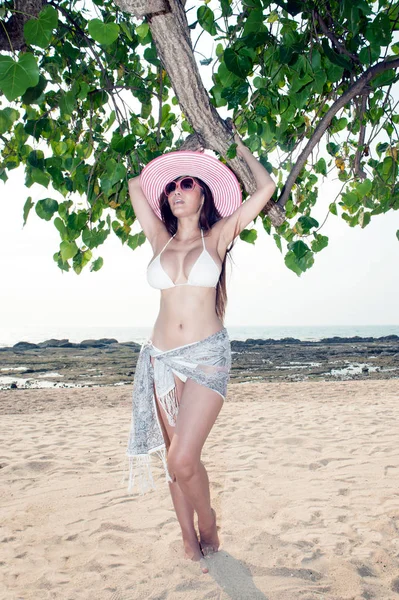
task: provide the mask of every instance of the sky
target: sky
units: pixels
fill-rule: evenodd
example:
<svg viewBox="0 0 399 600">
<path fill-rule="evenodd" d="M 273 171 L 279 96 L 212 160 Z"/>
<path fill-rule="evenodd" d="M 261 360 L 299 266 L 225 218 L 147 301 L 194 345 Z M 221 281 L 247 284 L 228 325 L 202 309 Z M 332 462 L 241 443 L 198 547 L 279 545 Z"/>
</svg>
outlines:
<svg viewBox="0 0 399 600">
<path fill-rule="evenodd" d="M 227 261 L 227 286 L 228 298 L 225 326 L 288 325 L 398 325 L 399 271 L 398 267 L 399 243 L 395 234 L 399 227 L 399 211 L 391 212 L 374 217 L 365 229 L 350 228 L 341 217 L 330 214 L 320 232 L 330 238 L 328 247 L 316 254 L 314 266 L 299 277 L 284 266 L 285 241 L 281 255 L 272 237 L 265 232 L 259 218 L 257 225 L 258 238 L 254 246 L 238 239 L 231 254 L 234 262 Z M 57 192 L 35 184 L 29 189 L 24 187 L 24 173 L 21 168 L 9 173 L 7 184 L 0 183 L 0 253 L 1 293 L 0 330 L 22 329 L 34 326 L 122 326 L 126 327 L 153 326 L 159 310 L 160 292 L 150 287 L 146 280 L 146 268 L 152 257 L 151 247 L 148 242 L 133 252 L 112 233 L 102 247 L 93 250 L 93 259 L 101 255 L 105 263 L 100 271 L 92 274 L 86 267 L 81 274 L 60 272 L 52 257 L 59 249 L 60 236 L 52 223 L 41 220 L 32 209 L 25 227 L 23 227 L 23 206 L 28 196 L 32 196 L 34 202 L 46 197 L 62 200 Z M 325 179 L 320 189 L 318 202 L 311 215 L 322 223 L 328 213 L 328 207 L 342 183 Z M 210 68 L 201 70 L 205 85 L 209 88 Z M 142 230 L 137 222 L 132 229 L 132 234 Z"/>
<path fill-rule="evenodd" d="M 233 264 L 227 261 L 227 281 L 228 299 L 225 324 L 229 326 L 270 325 L 346 325 L 397 324 L 399 288 L 398 262 L 399 246 L 395 233 L 399 226 L 399 212 L 392 212 L 372 218 L 366 229 L 350 228 L 342 218 L 330 214 L 321 232 L 330 238 L 328 247 L 316 254 L 314 266 L 299 277 L 285 267 L 283 258 L 272 237 L 265 232 L 260 221 L 256 225 L 258 238 L 254 246 L 238 239 L 232 252 Z M 93 257 L 102 256 L 105 263 L 100 271 L 92 273 L 84 269 L 80 275 L 61 272 L 52 257 L 59 247 L 59 234 L 52 223 L 41 220 L 32 209 L 24 228 L 22 214 L 24 202 L 29 194 L 36 201 L 48 195 L 38 184 L 26 190 L 22 171 L 13 171 L 6 185 L 0 187 L 0 268 L 2 283 L 1 296 L 0 329 L 36 325 L 151 326 L 158 315 L 160 292 L 150 287 L 146 280 L 146 268 L 152 257 L 151 245 L 147 242 L 133 252 L 115 236 L 109 236 L 104 245 L 93 251 Z M 312 214 L 321 224 L 333 195 L 334 183 L 326 182 L 320 192 L 320 202 Z M 137 222 L 131 233 L 141 230 Z"/>
</svg>

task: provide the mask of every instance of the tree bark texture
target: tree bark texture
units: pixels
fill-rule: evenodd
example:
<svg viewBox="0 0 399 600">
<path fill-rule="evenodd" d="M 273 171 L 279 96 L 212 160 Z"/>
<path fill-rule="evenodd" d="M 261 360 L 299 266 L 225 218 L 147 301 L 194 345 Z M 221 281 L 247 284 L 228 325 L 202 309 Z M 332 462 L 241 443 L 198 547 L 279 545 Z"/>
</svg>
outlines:
<svg viewBox="0 0 399 600">
<path fill-rule="evenodd" d="M 14 10 L 18 12 L 13 13 L 11 17 L 0 28 L 0 51 L 6 51 L 10 52 L 24 49 L 26 47 L 26 43 L 23 34 L 24 23 L 33 17 L 37 17 L 39 13 L 45 4 L 45 0 L 14 0 Z"/>
<path fill-rule="evenodd" d="M 161 62 L 168 75 L 180 106 L 186 118 L 196 132 L 196 136 L 190 136 L 187 145 L 182 147 L 196 150 L 201 147 L 210 149 L 225 157 L 229 146 L 234 142 L 233 133 L 226 123 L 220 116 L 210 101 L 209 95 L 202 82 L 194 56 L 187 19 L 182 2 L 178 0 L 169 0 L 170 11 L 162 14 L 146 13 L 154 42 Z M 237 176 L 247 193 L 251 195 L 256 190 L 256 183 L 247 163 L 239 156 L 233 159 L 226 159 L 227 164 Z M 125 11 L 135 14 L 143 14 L 143 0 L 115 0 L 116 4 Z M 275 203 L 267 203 L 267 211 L 274 225 L 278 226 L 285 220 L 284 209 L 277 207 Z M 148 11 L 152 4 L 147 3 Z"/>
</svg>

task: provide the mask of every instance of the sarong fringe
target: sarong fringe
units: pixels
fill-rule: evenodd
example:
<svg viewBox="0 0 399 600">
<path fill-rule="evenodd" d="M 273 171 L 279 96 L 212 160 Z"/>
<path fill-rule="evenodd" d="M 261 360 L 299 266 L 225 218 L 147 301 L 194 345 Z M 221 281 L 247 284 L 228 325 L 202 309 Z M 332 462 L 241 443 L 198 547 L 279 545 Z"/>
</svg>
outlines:
<svg viewBox="0 0 399 600">
<path fill-rule="evenodd" d="M 136 482 L 139 490 L 140 496 L 152 489 L 156 489 L 151 470 L 151 454 L 146 455 L 137 455 L 128 457 L 129 463 L 129 469 L 128 492 L 132 491 Z"/>
<path fill-rule="evenodd" d="M 127 456 L 127 467 L 125 471 L 123 479 L 121 483 L 125 483 L 127 470 L 129 471 L 128 484 L 128 492 L 132 493 L 136 483 L 141 496 L 151 489 L 156 489 L 151 467 L 151 454 L 156 454 L 161 459 L 164 469 L 166 482 L 173 482 L 173 480 L 170 476 L 167 466 L 167 460 L 166 447 L 162 447 L 146 455 Z"/>
<path fill-rule="evenodd" d="M 168 469 L 166 459 L 166 447 L 163 448 L 154 452 L 159 456 L 159 458 L 162 460 L 164 468 L 165 474 L 166 482 L 173 482 L 173 480 L 170 475 Z"/>
<path fill-rule="evenodd" d="M 179 409 L 176 386 L 174 386 L 169 392 L 159 397 L 159 401 L 165 412 L 166 413 L 169 425 L 174 426 L 176 425 L 176 421 Z"/>
</svg>

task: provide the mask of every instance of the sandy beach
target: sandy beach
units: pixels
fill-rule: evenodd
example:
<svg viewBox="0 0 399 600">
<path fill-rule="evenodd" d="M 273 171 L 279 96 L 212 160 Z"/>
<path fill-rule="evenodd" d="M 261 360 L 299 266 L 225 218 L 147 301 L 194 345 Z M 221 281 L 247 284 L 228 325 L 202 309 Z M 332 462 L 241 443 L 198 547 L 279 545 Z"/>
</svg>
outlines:
<svg viewBox="0 0 399 600">
<path fill-rule="evenodd" d="M 0 392 L 1 432 L 0 597 L 5 600 L 195 600 L 370 600 L 399 600 L 399 455 L 398 451 L 399 379 L 329 382 L 318 381 L 230 384 L 226 401 L 201 455 L 210 476 L 212 503 L 217 512 L 221 550 L 207 560 L 209 574 L 201 574 L 199 565 L 183 558 L 180 531 L 160 462 L 153 458 L 157 489 L 144 496 L 127 494 L 125 449 L 130 425 L 132 385 L 96 388 L 9 390 Z"/>
</svg>

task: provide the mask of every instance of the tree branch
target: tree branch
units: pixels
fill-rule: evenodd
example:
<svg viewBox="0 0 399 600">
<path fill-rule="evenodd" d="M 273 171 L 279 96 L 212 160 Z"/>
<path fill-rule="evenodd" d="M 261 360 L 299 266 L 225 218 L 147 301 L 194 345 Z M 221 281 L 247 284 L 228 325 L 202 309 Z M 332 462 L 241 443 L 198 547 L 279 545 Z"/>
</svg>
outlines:
<svg viewBox="0 0 399 600">
<path fill-rule="evenodd" d="M 399 58 L 392 60 L 384 60 L 371 67 L 364 72 L 329 109 L 316 128 L 311 138 L 298 158 L 296 163 L 290 173 L 277 203 L 280 208 L 284 207 L 289 197 L 292 188 L 299 174 L 313 149 L 320 140 L 331 123 L 331 121 L 335 114 L 356 96 L 362 93 L 366 85 L 379 74 L 387 70 L 399 68 Z"/>
<path fill-rule="evenodd" d="M 317 11 L 312 11 L 317 20 L 323 33 L 329 38 L 340 54 L 344 54 L 350 58 L 354 62 L 358 64 L 360 63 L 358 56 L 348 51 L 345 47 L 328 28 L 321 16 Z"/>
<path fill-rule="evenodd" d="M 160 133 L 162 118 L 162 109 L 163 101 L 162 103 L 163 87 L 163 82 L 162 65 L 160 65 L 159 70 L 159 96 L 158 94 L 159 108 L 158 124 L 157 135 L 157 143 L 159 146 L 160 142 Z"/>
<path fill-rule="evenodd" d="M 363 122 L 364 114 L 365 113 L 367 100 L 370 89 L 362 95 L 361 104 L 358 117 L 360 121 L 360 129 L 359 136 L 358 145 L 355 156 L 354 167 L 354 174 L 360 178 L 364 179 L 368 176 L 362 169 L 360 163 L 361 158 L 363 154 L 366 128 Z"/>
</svg>

